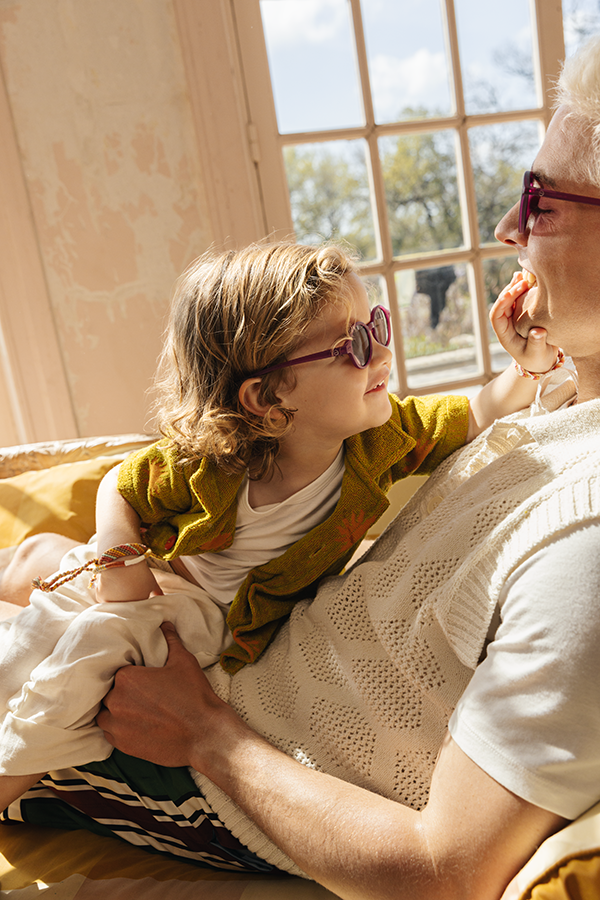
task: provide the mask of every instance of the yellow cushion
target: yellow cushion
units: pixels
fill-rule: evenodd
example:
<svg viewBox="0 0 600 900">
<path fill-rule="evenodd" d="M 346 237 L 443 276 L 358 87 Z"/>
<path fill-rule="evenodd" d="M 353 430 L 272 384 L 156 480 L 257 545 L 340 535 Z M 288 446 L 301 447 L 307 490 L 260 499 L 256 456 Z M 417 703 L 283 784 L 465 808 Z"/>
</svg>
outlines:
<svg viewBox="0 0 600 900">
<path fill-rule="evenodd" d="M 24 824 L 0 825 L 0 895 L 12 890 L 24 900 L 36 900 L 45 896 L 67 900 L 85 896 L 101 900 L 138 900 L 142 898 L 166 898 L 188 900 L 282 900 L 337 900 L 334 895 L 320 885 L 283 874 L 261 876 L 237 872 L 213 871 L 148 853 L 142 849 L 109 837 L 101 837 L 90 832 L 53 830 Z M 43 887 L 51 884 L 46 894 Z"/>
<path fill-rule="evenodd" d="M 574 858 L 558 868 L 555 872 L 548 874 L 522 897 L 532 900 L 578 900 L 600 900 L 600 855 L 592 853 L 586 858 Z"/>
<path fill-rule="evenodd" d="M 61 534 L 83 543 L 87 541 L 95 531 L 95 498 L 99 483 L 106 472 L 121 460 L 112 455 L 57 465 L 50 468 L 25 472 L 18 475 L 0 480 L 0 548 L 14 546 L 30 535 L 48 531 Z"/>
<path fill-rule="evenodd" d="M 600 802 L 561 830 L 544 841 L 534 855 L 517 875 L 504 895 L 503 900 L 576 900 L 600 900 Z"/>
<path fill-rule="evenodd" d="M 76 873 L 95 880 L 123 876 L 130 878 L 151 878 L 162 881 L 173 879 L 190 881 L 201 880 L 234 880 L 243 877 L 236 873 L 220 873 L 198 868 L 189 864 L 150 854 L 141 849 L 109 837 L 104 837 L 84 831 L 64 831 L 23 824 L 0 825 L 0 883 L 3 889 L 19 890 L 37 880 L 47 883 L 58 883 Z"/>
</svg>

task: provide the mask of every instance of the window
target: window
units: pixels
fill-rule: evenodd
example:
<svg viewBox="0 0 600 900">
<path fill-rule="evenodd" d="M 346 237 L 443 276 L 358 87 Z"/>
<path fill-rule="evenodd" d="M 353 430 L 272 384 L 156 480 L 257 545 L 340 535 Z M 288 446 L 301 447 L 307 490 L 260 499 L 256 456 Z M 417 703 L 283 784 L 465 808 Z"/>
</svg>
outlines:
<svg viewBox="0 0 600 900">
<path fill-rule="evenodd" d="M 507 356 L 496 342 L 487 320 L 489 307 L 516 267 L 516 255 L 493 239 L 494 226 L 519 195 L 523 171 L 531 165 L 551 114 L 550 88 L 564 53 L 561 5 L 540 0 L 362 0 L 233 0 L 257 168 L 266 212 L 267 231 L 295 233 L 297 241 L 344 240 L 360 252 L 360 271 L 375 299 L 390 307 L 394 326 L 394 388 L 402 394 L 455 390 L 471 393 L 505 366 Z M 566 32 L 574 46 L 587 27 L 598 3 L 564 0 L 573 7 Z"/>
</svg>

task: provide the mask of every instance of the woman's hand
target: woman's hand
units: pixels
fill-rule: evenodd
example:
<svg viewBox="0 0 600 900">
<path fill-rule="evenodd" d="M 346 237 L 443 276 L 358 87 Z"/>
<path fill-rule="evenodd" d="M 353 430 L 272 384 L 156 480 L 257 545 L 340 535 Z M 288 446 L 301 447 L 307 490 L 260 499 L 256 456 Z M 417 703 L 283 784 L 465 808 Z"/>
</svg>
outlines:
<svg viewBox="0 0 600 900">
<path fill-rule="evenodd" d="M 127 666 L 117 671 L 113 688 L 104 699 L 104 705 L 97 717 L 97 723 L 103 730 L 108 741 L 124 753 L 169 767 L 188 765 L 199 767 L 199 758 L 210 755 L 210 742 L 216 735 L 215 721 L 217 714 L 234 716 L 230 708 L 215 695 L 195 657 L 185 649 L 172 624 L 166 621 L 161 627 L 168 644 L 168 658 L 163 668 Z M 202 752 L 198 755 L 198 744 L 202 745 Z"/>
<path fill-rule="evenodd" d="M 538 327 L 531 328 L 526 338 L 519 335 L 515 327 L 515 319 L 520 314 L 525 296 L 531 287 L 525 279 L 522 272 L 515 272 L 508 286 L 504 288 L 490 311 L 490 320 L 495 333 L 504 349 L 526 370 L 536 373 L 544 373 L 551 369 L 558 357 L 558 348 L 546 342 L 546 330 Z"/>
</svg>

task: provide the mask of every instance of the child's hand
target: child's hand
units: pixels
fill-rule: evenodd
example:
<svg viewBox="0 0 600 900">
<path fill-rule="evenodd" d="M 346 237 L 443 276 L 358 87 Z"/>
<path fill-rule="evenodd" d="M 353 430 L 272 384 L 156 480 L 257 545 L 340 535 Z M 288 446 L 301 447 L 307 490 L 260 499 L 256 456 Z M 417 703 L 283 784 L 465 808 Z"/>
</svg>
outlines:
<svg viewBox="0 0 600 900">
<path fill-rule="evenodd" d="M 546 342 L 546 329 L 535 326 L 530 329 L 527 338 L 523 338 L 517 333 L 514 322 L 515 311 L 521 308 L 523 299 L 530 286 L 521 272 L 515 272 L 508 286 L 504 288 L 490 311 L 490 321 L 500 343 L 523 368 L 533 373 L 544 373 L 551 369 L 558 357 L 558 348 Z"/>
</svg>

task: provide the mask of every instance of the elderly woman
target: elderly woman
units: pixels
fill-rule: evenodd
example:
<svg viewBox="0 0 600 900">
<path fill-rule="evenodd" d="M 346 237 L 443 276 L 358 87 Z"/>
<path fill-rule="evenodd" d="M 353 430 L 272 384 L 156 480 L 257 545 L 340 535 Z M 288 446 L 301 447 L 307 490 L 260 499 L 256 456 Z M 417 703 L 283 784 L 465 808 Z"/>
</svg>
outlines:
<svg viewBox="0 0 600 900">
<path fill-rule="evenodd" d="M 600 280 L 600 153 L 596 139 L 600 121 L 600 99 L 600 39 L 567 64 L 560 81 L 560 105 L 525 183 L 522 199 L 498 225 L 497 238 L 518 248 L 521 266 L 538 280 L 504 316 L 508 338 L 520 346 L 533 327 L 546 329 L 548 342 L 561 346 L 577 365 L 578 387 L 560 372 L 552 373 L 531 413 L 505 418 L 442 465 L 366 557 L 346 575 L 323 584 L 314 602 L 300 603 L 261 661 L 232 677 L 213 669 L 208 680 L 168 624 L 163 627 L 171 651 L 164 669 L 122 668 L 97 720 L 118 751 L 105 763 L 54 773 L 7 811 L 8 818 L 35 820 L 35 798 L 58 793 L 90 818 L 72 818 L 80 826 L 93 818 L 147 835 L 148 844 L 160 840 L 257 871 L 275 867 L 312 877 L 343 898 L 496 898 L 541 841 L 600 798 L 599 590 L 600 586 L 600 308 L 597 297 Z"/>
</svg>

